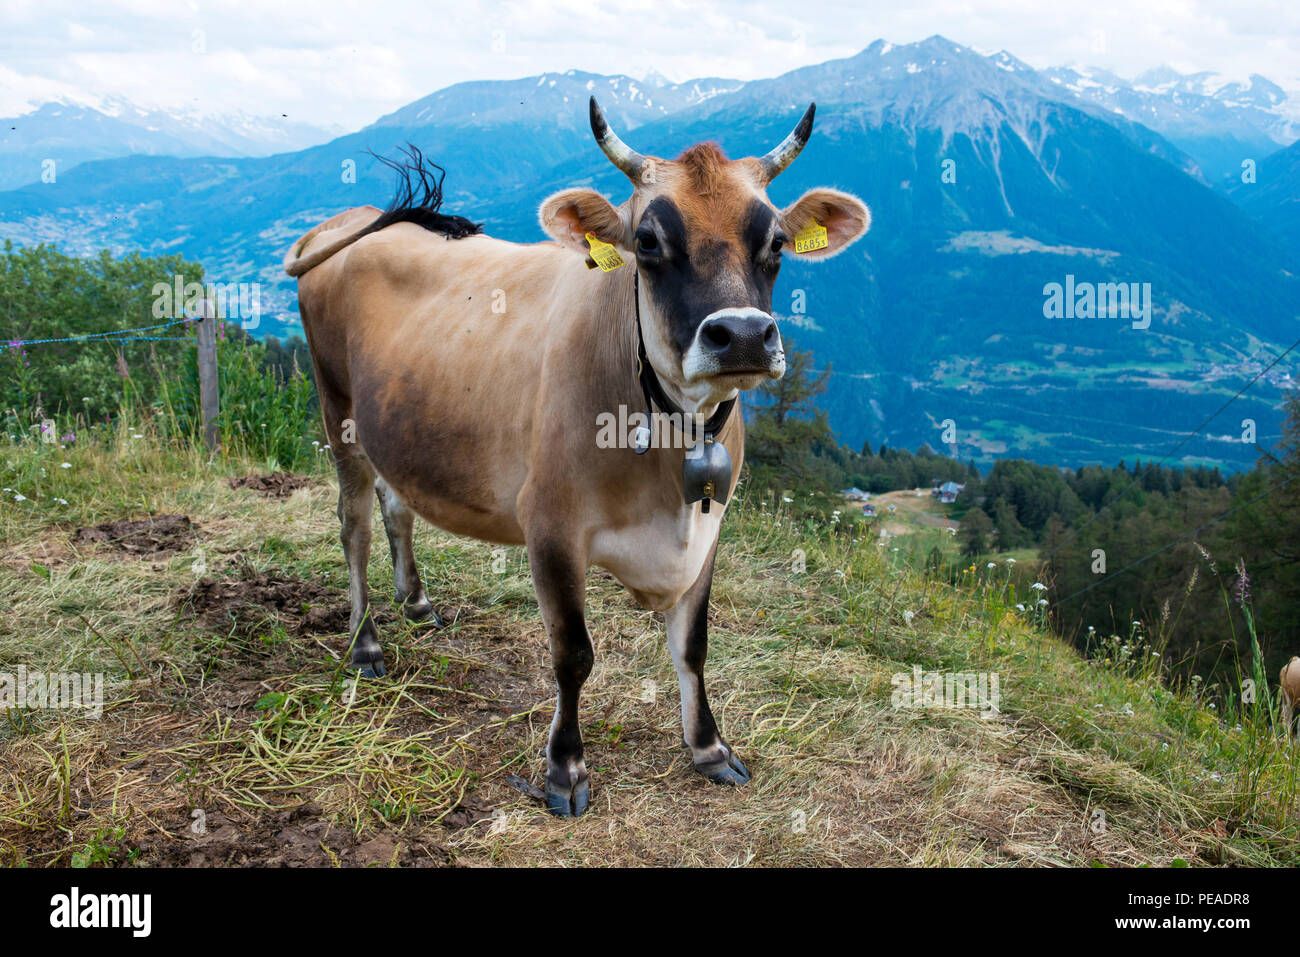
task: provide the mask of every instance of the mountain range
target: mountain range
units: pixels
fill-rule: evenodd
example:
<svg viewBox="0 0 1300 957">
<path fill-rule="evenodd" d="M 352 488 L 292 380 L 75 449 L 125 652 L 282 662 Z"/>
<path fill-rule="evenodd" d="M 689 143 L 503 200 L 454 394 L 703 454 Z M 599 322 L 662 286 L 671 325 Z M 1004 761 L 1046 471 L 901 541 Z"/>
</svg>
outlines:
<svg viewBox="0 0 1300 957">
<path fill-rule="evenodd" d="M 279 270 L 283 251 L 301 232 L 342 207 L 387 201 L 392 177 L 366 151 L 389 155 L 410 141 L 447 170 L 445 209 L 484 222 L 487 233 L 518 241 L 541 240 L 535 208 L 549 191 L 588 184 L 620 201 L 630 187 L 595 148 L 586 125 L 586 99 L 594 93 L 623 137 L 643 152 L 669 157 L 703 138 L 717 140 L 732 157 L 767 150 L 788 132 L 810 100 L 818 102 L 816 131 L 806 151 L 769 189 L 774 202 L 787 204 L 812 185 L 838 186 L 861 195 L 873 209 L 873 230 L 846 254 L 815 266 L 786 261 L 774 303 L 785 333 L 832 370 L 824 403 L 836 431 L 848 444 L 929 445 L 981 463 L 1010 454 L 1063 465 L 1160 458 L 1297 338 L 1300 273 L 1300 152 L 1294 144 L 1298 104 L 1263 77 L 1235 85 L 1207 75 L 1154 71 L 1131 81 L 1079 67 L 1036 71 L 1006 51 L 987 56 L 938 36 L 913 44 L 874 43 L 858 54 L 761 80 L 700 79 L 683 83 L 567 71 L 519 80 L 464 82 L 422 98 L 357 131 L 295 151 L 251 157 L 132 155 L 82 162 L 56 179 L 0 193 L 0 240 L 56 242 L 70 251 L 180 252 L 203 262 L 212 280 L 262 283 L 264 318 L 255 335 L 297 332 L 293 285 Z M 1169 461 L 1244 467 L 1259 453 L 1241 440 L 1244 419 L 1255 419 L 1261 446 L 1278 436 L 1280 396 L 1300 369 L 1288 356 Z M 1098 287 L 1123 282 L 1150 308 L 1144 318 L 1062 318 L 1050 312 L 1047 289 Z M 940 443 L 949 419 L 957 442 Z"/>
<path fill-rule="evenodd" d="M 286 117 L 259 117 L 240 112 L 215 116 L 189 111 L 145 109 L 118 98 L 105 98 L 92 102 L 53 100 L 19 116 L 0 118 L 0 189 L 9 189 L 42 179 L 46 163 L 52 160 L 56 177 L 84 161 L 134 155 L 189 157 L 210 156 L 227 157 L 261 156 L 299 150 L 331 139 L 344 131 L 290 120 Z"/>
</svg>

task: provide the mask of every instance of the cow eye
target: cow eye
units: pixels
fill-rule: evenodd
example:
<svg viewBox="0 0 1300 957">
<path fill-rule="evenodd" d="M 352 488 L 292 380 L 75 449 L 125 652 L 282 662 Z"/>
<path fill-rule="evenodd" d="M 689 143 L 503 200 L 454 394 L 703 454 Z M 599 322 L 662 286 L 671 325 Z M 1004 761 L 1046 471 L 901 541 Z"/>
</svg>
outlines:
<svg viewBox="0 0 1300 957">
<path fill-rule="evenodd" d="M 774 255 L 779 254 L 781 251 L 785 242 L 785 237 L 781 235 L 777 235 L 773 239 L 770 246 L 770 252 Z"/>
<path fill-rule="evenodd" d="M 657 237 L 653 231 L 647 231 L 637 234 L 636 243 L 638 252 L 649 253 L 653 254 L 659 252 L 659 246 Z"/>
</svg>

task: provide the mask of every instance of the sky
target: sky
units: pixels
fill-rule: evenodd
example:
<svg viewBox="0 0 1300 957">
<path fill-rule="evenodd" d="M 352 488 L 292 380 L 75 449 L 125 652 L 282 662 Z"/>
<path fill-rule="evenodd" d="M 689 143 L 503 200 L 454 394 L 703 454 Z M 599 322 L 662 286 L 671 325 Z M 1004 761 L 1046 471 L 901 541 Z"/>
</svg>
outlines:
<svg viewBox="0 0 1300 957">
<path fill-rule="evenodd" d="M 100 0 L 78 4 L 54 0 L 5 0 L 0 7 L 0 115 L 17 115 L 55 97 L 93 103 L 104 97 L 120 97 L 140 105 L 212 115 L 236 112 L 280 116 L 330 128 L 355 129 L 432 91 L 462 80 L 512 78 L 573 69 L 643 77 L 653 69 L 675 81 L 701 76 L 753 79 L 856 53 L 879 37 L 899 45 L 937 34 L 989 54 L 1004 48 L 1036 68 L 1070 63 L 1101 66 L 1128 78 L 1163 63 L 1185 72 L 1208 70 L 1239 80 L 1256 71 L 1291 91 L 1300 91 L 1300 2 L 1290 0 L 1094 0 L 1086 3 L 1018 0 L 846 0 L 783 2 L 760 0 L 314 0 L 310 4 L 247 0 Z"/>
</svg>

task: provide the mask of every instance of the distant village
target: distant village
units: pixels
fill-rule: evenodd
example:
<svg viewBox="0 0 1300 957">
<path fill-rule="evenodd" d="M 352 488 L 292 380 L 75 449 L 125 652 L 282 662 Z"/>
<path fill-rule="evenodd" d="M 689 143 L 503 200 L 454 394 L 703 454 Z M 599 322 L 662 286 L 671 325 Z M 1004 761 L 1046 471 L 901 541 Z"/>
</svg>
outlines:
<svg viewBox="0 0 1300 957">
<path fill-rule="evenodd" d="M 965 490 L 965 485 L 950 481 L 940 483 L 934 478 L 930 492 L 931 497 L 938 499 L 941 503 L 948 504 L 956 502 L 958 497 Z M 876 506 L 870 502 L 871 493 L 855 487 L 843 490 L 842 494 L 848 502 L 862 502 L 862 513 L 864 517 L 875 517 L 877 513 Z M 893 514 L 896 510 L 896 506 L 890 504 L 887 508 L 888 514 Z M 918 488 L 914 490 L 916 496 L 920 497 L 924 494 L 922 489 Z"/>
</svg>

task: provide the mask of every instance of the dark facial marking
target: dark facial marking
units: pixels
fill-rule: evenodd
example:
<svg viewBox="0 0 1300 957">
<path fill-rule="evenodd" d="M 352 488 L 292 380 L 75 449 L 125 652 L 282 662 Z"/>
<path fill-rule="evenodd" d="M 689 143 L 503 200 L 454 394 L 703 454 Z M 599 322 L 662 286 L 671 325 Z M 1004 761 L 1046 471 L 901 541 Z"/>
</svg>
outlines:
<svg viewBox="0 0 1300 957">
<path fill-rule="evenodd" d="M 690 347 L 700 323 L 712 313 L 722 308 L 751 306 L 770 313 L 773 288 L 780 262 L 780 250 L 772 251 L 773 237 L 784 238 L 779 226 L 772 228 L 777 214 L 766 204 L 755 198 L 737 214 L 740 249 L 733 238 L 692 236 L 678 206 L 669 197 L 658 196 L 648 205 L 636 228 L 637 263 L 641 280 L 680 357 Z"/>
</svg>

